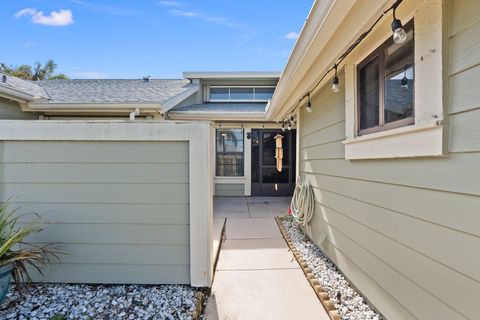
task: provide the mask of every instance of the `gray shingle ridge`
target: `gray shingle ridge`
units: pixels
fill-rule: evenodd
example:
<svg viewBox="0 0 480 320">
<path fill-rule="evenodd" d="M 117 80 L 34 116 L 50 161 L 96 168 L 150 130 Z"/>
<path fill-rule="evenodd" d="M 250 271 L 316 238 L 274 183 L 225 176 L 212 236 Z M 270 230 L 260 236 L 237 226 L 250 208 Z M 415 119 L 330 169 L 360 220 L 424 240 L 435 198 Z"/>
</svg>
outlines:
<svg viewBox="0 0 480 320">
<path fill-rule="evenodd" d="M 44 80 L 36 82 L 51 96 L 48 103 L 52 104 L 59 103 L 73 103 L 71 104 L 93 103 L 162 103 L 177 95 L 199 85 L 190 83 L 188 79 L 151 79 L 148 81 L 141 79 L 80 79 L 58 80 Z"/>
</svg>

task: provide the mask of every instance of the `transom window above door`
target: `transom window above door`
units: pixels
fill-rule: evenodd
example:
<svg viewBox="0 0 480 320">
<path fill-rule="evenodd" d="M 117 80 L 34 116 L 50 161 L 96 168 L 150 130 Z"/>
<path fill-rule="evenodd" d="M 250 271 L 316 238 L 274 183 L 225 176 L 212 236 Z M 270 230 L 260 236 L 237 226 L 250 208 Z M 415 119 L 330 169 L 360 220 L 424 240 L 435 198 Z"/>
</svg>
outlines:
<svg viewBox="0 0 480 320">
<path fill-rule="evenodd" d="M 209 101 L 214 102 L 223 102 L 228 101 L 232 102 L 237 101 L 249 101 L 266 102 L 272 98 L 275 87 L 271 86 L 246 87 L 242 86 L 234 87 L 214 86 L 210 86 L 209 93 Z"/>
<path fill-rule="evenodd" d="M 358 65 L 358 121 L 357 128 L 360 135 L 391 129 L 414 124 L 414 49 L 413 20 L 404 27 L 407 34 L 407 40 L 401 44 L 394 43 L 391 37 Z"/>
</svg>

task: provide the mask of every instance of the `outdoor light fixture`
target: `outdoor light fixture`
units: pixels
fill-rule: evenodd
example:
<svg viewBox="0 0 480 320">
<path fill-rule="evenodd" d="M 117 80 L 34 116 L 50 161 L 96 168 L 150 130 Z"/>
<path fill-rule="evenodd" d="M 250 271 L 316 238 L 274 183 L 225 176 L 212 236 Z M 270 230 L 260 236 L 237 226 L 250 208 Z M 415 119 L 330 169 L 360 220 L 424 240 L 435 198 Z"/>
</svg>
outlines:
<svg viewBox="0 0 480 320">
<path fill-rule="evenodd" d="M 339 88 L 338 83 L 339 85 L 339 81 L 337 73 L 337 64 L 334 65 L 335 75 L 332 82 L 332 90 L 334 93 L 338 93 L 339 92 Z"/>
<path fill-rule="evenodd" d="M 393 40 L 395 44 L 403 44 L 407 39 L 407 35 L 400 20 L 396 18 L 396 10 L 403 0 L 396 0 L 388 9 L 382 12 L 371 26 L 358 36 L 358 38 L 343 52 L 335 62 L 335 64 L 324 73 L 310 91 L 300 97 L 290 113 L 285 114 L 282 119 L 283 125 L 288 124 L 289 130 L 294 123 L 293 120 L 287 120 L 287 114 L 293 114 L 298 108 L 303 106 L 304 99 L 310 95 L 318 86 L 324 83 L 323 80 L 329 75 L 331 71 L 335 70 L 335 75 L 332 81 L 332 91 L 335 93 L 339 92 L 339 82 L 337 70 L 339 64 L 341 64 L 350 54 L 356 48 L 363 42 L 374 29 L 377 24 L 391 11 L 393 11 L 393 20 L 391 25 L 393 34 Z M 401 81 L 401 86 L 404 88 L 408 88 L 408 79 L 406 76 L 406 69 L 404 77 Z M 313 110 L 309 98 L 306 107 L 307 112 L 311 112 Z"/>
<path fill-rule="evenodd" d="M 282 131 L 283 131 L 287 130 L 285 128 L 285 124 L 283 121 L 282 126 Z"/>
<path fill-rule="evenodd" d="M 397 1 L 394 5 L 392 9 L 393 13 L 393 19 L 391 26 L 393 34 L 393 39 L 394 43 L 399 44 L 401 44 L 405 42 L 407 38 L 407 35 L 400 20 L 396 18 L 395 11 L 397 7 L 400 3 L 402 1 Z"/>
<path fill-rule="evenodd" d="M 406 75 L 407 67 L 405 67 L 404 72 L 404 76 L 401 81 L 401 87 L 407 89 L 408 89 L 408 80 Z"/>
<path fill-rule="evenodd" d="M 312 107 L 310 99 L 310 95 L 308 93 L 308 100 L 306 110 L 309 114 L 310 113 L 312 112 Z"/>
<path fill-rule="evenodd" d="M 288 130 L 290 131 L 292 128 L 291 123 L 289 123 L 287 127 Z"/>
</svg>

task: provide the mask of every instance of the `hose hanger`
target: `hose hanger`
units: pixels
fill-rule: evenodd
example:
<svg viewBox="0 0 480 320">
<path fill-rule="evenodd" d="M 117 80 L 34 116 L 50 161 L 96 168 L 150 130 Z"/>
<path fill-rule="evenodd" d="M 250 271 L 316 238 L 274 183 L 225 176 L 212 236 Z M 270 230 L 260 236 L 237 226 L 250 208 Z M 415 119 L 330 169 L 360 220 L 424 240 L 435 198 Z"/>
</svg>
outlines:
<svg viewBox="0 0 480 320">
<path fill-rule="evenodd" d="M 313 189 L 307 179 L 303 183 L 298 175 L 297 180 L 294 192 L 291 202 L 291 208 L 292 214 L 296 222 L 301 223 L 308 235 L 311 236 L 311 231 L 309 223 L 313 217 L 315 206 L 315 201 Z"/>
</svg>

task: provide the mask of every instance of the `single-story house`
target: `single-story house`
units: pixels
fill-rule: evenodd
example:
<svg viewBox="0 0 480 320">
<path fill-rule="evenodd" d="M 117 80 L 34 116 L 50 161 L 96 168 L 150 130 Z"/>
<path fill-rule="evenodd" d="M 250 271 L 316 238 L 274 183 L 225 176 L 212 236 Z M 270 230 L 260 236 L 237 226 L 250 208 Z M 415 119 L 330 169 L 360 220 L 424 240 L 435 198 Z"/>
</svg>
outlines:
<svg viewBox="0 0 480 320">
<path fill-rule="evenodd" d="M 186 72 L 181 80 L 61 80 L 30 82 L 3 75 L 0 84 L 0 118 L 0 130 L 0 196 L 43 215 L 48 225 L 38 241 L 60 241 L 71 253 L 45 280 L 62 282 L 175 283 L 209 286 L 213 275 L 212 232 L 212 196 L 291 195 L 297 176 L 310 182 L 314 190 L 316 205 L 309 236 L 386 319 L 475 319 L 480 313 L 476 301 L 480 288 L 480 187 L 480 96 L 477 89 L 480 78 L 480 2 L 473 0 L 334 1 L 324 0 L 314 4 L 283 72 Z M 283 134 L 285 171 L 276 174 L 272 155 L 276 133 Z"/>
<path fill-rule="evenodd" d="M 22 208 L 23 212 L 39 212 L 47 226 L 36 241 L 60 243 L 69 255 L 63 256 L 60 263 L 53 266 L 44 280 L 53 282 L 126 283 L 182 283 L 209 287 L 212 277 L 212 196 L 291 195 L 295 181 L 295 129 L 263 118 L 280 76 L 280 72 L 185 72 L 184 79 L 68 80 L 50 80 L 31 82 L 3 74 L 0 83 L 0 115 L 2 124 L 0 130 L 2 157 L 1 161 L 0 198 Z M 285 150 L 282 173 L 276 171 L 274 136 L 282 131 Z"/>
</svg>

